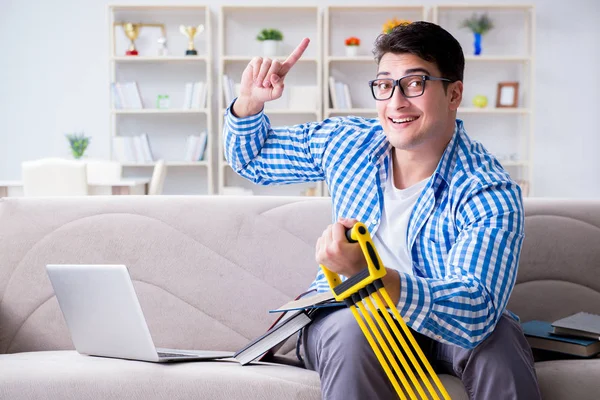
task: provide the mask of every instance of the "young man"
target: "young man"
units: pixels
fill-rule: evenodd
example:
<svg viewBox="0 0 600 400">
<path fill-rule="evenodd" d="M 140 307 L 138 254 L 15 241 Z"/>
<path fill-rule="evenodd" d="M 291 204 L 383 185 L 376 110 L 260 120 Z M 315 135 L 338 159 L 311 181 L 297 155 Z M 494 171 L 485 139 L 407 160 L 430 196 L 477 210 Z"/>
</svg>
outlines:
<svg viewBox="0 0 600 400">
<path fill-rule="evenodd" d="M 224 133 L 227 159 L 237 173 L 259 184 L 306 182 L 325 179 L 332 196 L 335 223 L 328 227 L 316 243 L 316 261 L 347 278 L 366 267 L 359 245 L 346 242 L 344 231 L 358 221 L 366 223 L 388 273 L 383 282 L 432 364 L 439 371 L 453 374 L 462 380 L 471 399 L 540 399 L 532 355 L 518 322 L 505 308 L 515 281 L 522 242 L 524 221 L 521 191 L 498 162 L 482 145 L 470 139 L 456 113 L 462 99 L 464 58 L 459 42 L 435 23 L 415 22 L 378 37 L 374 51 L 378 75 L 364 87 L 374 97 L 379 118 L 344 117 L 289 127 L 273 128 L 262 111 L 264 103 L 281 97 L 285 76 L 309 45 L 306 38 L 284 63 L 255 57 L 243 73 L 240 95 L 227 112 Z M 303 334 L 302 344 L 306 366 L 319 372 L 324 399 L 389 399 L 398 398 L 348 308 L 319 313 Z M 330 288 L 320 270 L 312 286 L 322 292 Z"/>
</svg>

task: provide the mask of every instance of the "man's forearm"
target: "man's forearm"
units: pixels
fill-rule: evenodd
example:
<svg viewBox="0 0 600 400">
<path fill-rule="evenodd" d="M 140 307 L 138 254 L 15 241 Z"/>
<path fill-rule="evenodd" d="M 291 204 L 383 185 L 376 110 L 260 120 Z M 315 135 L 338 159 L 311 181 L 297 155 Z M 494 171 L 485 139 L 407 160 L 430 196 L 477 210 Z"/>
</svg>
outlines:
<svg viewBox="0 0 600 400">
<path fill-rule="evenodd" d="M 384 285 L 386 290 L 392 301 L 394 305 L 398 304 L 400 297 L 400 279 L 397 271 L 388 267 L 386 275 L 382 279 Z"/>
</svg>

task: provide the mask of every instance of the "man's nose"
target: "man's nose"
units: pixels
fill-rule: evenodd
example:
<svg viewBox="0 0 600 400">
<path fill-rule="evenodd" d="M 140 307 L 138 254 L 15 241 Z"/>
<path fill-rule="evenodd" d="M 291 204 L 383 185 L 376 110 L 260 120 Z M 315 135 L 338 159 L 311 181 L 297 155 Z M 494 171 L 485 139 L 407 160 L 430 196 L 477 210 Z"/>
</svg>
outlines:
<svg viewBox="0 0 600 400">
<path fill-rule="evenodd" d="M 396 108 L 403 108 L 407 107 L 411 104 L 409 100 L 403 94 L 400 88 L 400 86 L 396 86 L 394 92 L 392 96 L 389 100 L 389 105 Z"/>
</svg>

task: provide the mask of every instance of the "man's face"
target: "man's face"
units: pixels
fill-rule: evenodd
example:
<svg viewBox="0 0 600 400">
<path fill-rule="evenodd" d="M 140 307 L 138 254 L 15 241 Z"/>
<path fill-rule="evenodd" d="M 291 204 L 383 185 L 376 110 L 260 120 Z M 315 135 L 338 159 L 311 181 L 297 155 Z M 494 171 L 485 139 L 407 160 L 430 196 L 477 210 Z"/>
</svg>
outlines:
<svg viewBox="0 0 600 400">
<path fill-rule="evenodd" d="M 418 97 L 407 98 L 402 95 L 400 88 L 396 86 L 392 97 L 388 100 L 376 101 L 377 112 L 384 131 L 389 142 L 396 148 L 402 150 L 416 150 L 423 147 L 427 148 L 440 140 L 448 140 L 447 136 L 454 131 L 455 111 L 460 103 L 462 96 L 462 82 L 450 83 L 446 93 L 442 81 L 429 80 L 424 82 L 425 88 L 424 93 Z M 402 54 L 386 53 L 381 59 L 379 64 L 377 79 L 387 78 L 396 80 L 407 75 L 426 75 L 442 78 L 436 65 L 411 54 Z M 416 87 L 420 82 L 414 82 Z"/>
</svg>

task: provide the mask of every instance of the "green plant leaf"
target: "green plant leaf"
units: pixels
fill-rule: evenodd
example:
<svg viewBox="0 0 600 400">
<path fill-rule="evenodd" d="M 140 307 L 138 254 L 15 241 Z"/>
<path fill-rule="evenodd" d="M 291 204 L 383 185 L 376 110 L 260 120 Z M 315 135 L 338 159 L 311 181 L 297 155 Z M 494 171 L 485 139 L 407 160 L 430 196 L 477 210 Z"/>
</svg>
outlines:
<svg viewBox="0 0 600 400">
<path fill-rule="evenodd" d="M 494 26 L 493 22 L 487 14 L 478 15 L 474 13 L 470 18 L 466 19 L 461 23 L 460 28 L 466 28 L 470 29 L 474 33 L 478 33 L 483 35 L 491 30 Z"/>
<path fill-rule="evenodd" d="M 283 35 L 280 30 L 274 29 L 262 29 L 256 38 L 259 41 L 271 40 L 275 40 L 279 41 L 283 40 Z"/>
</svg>

